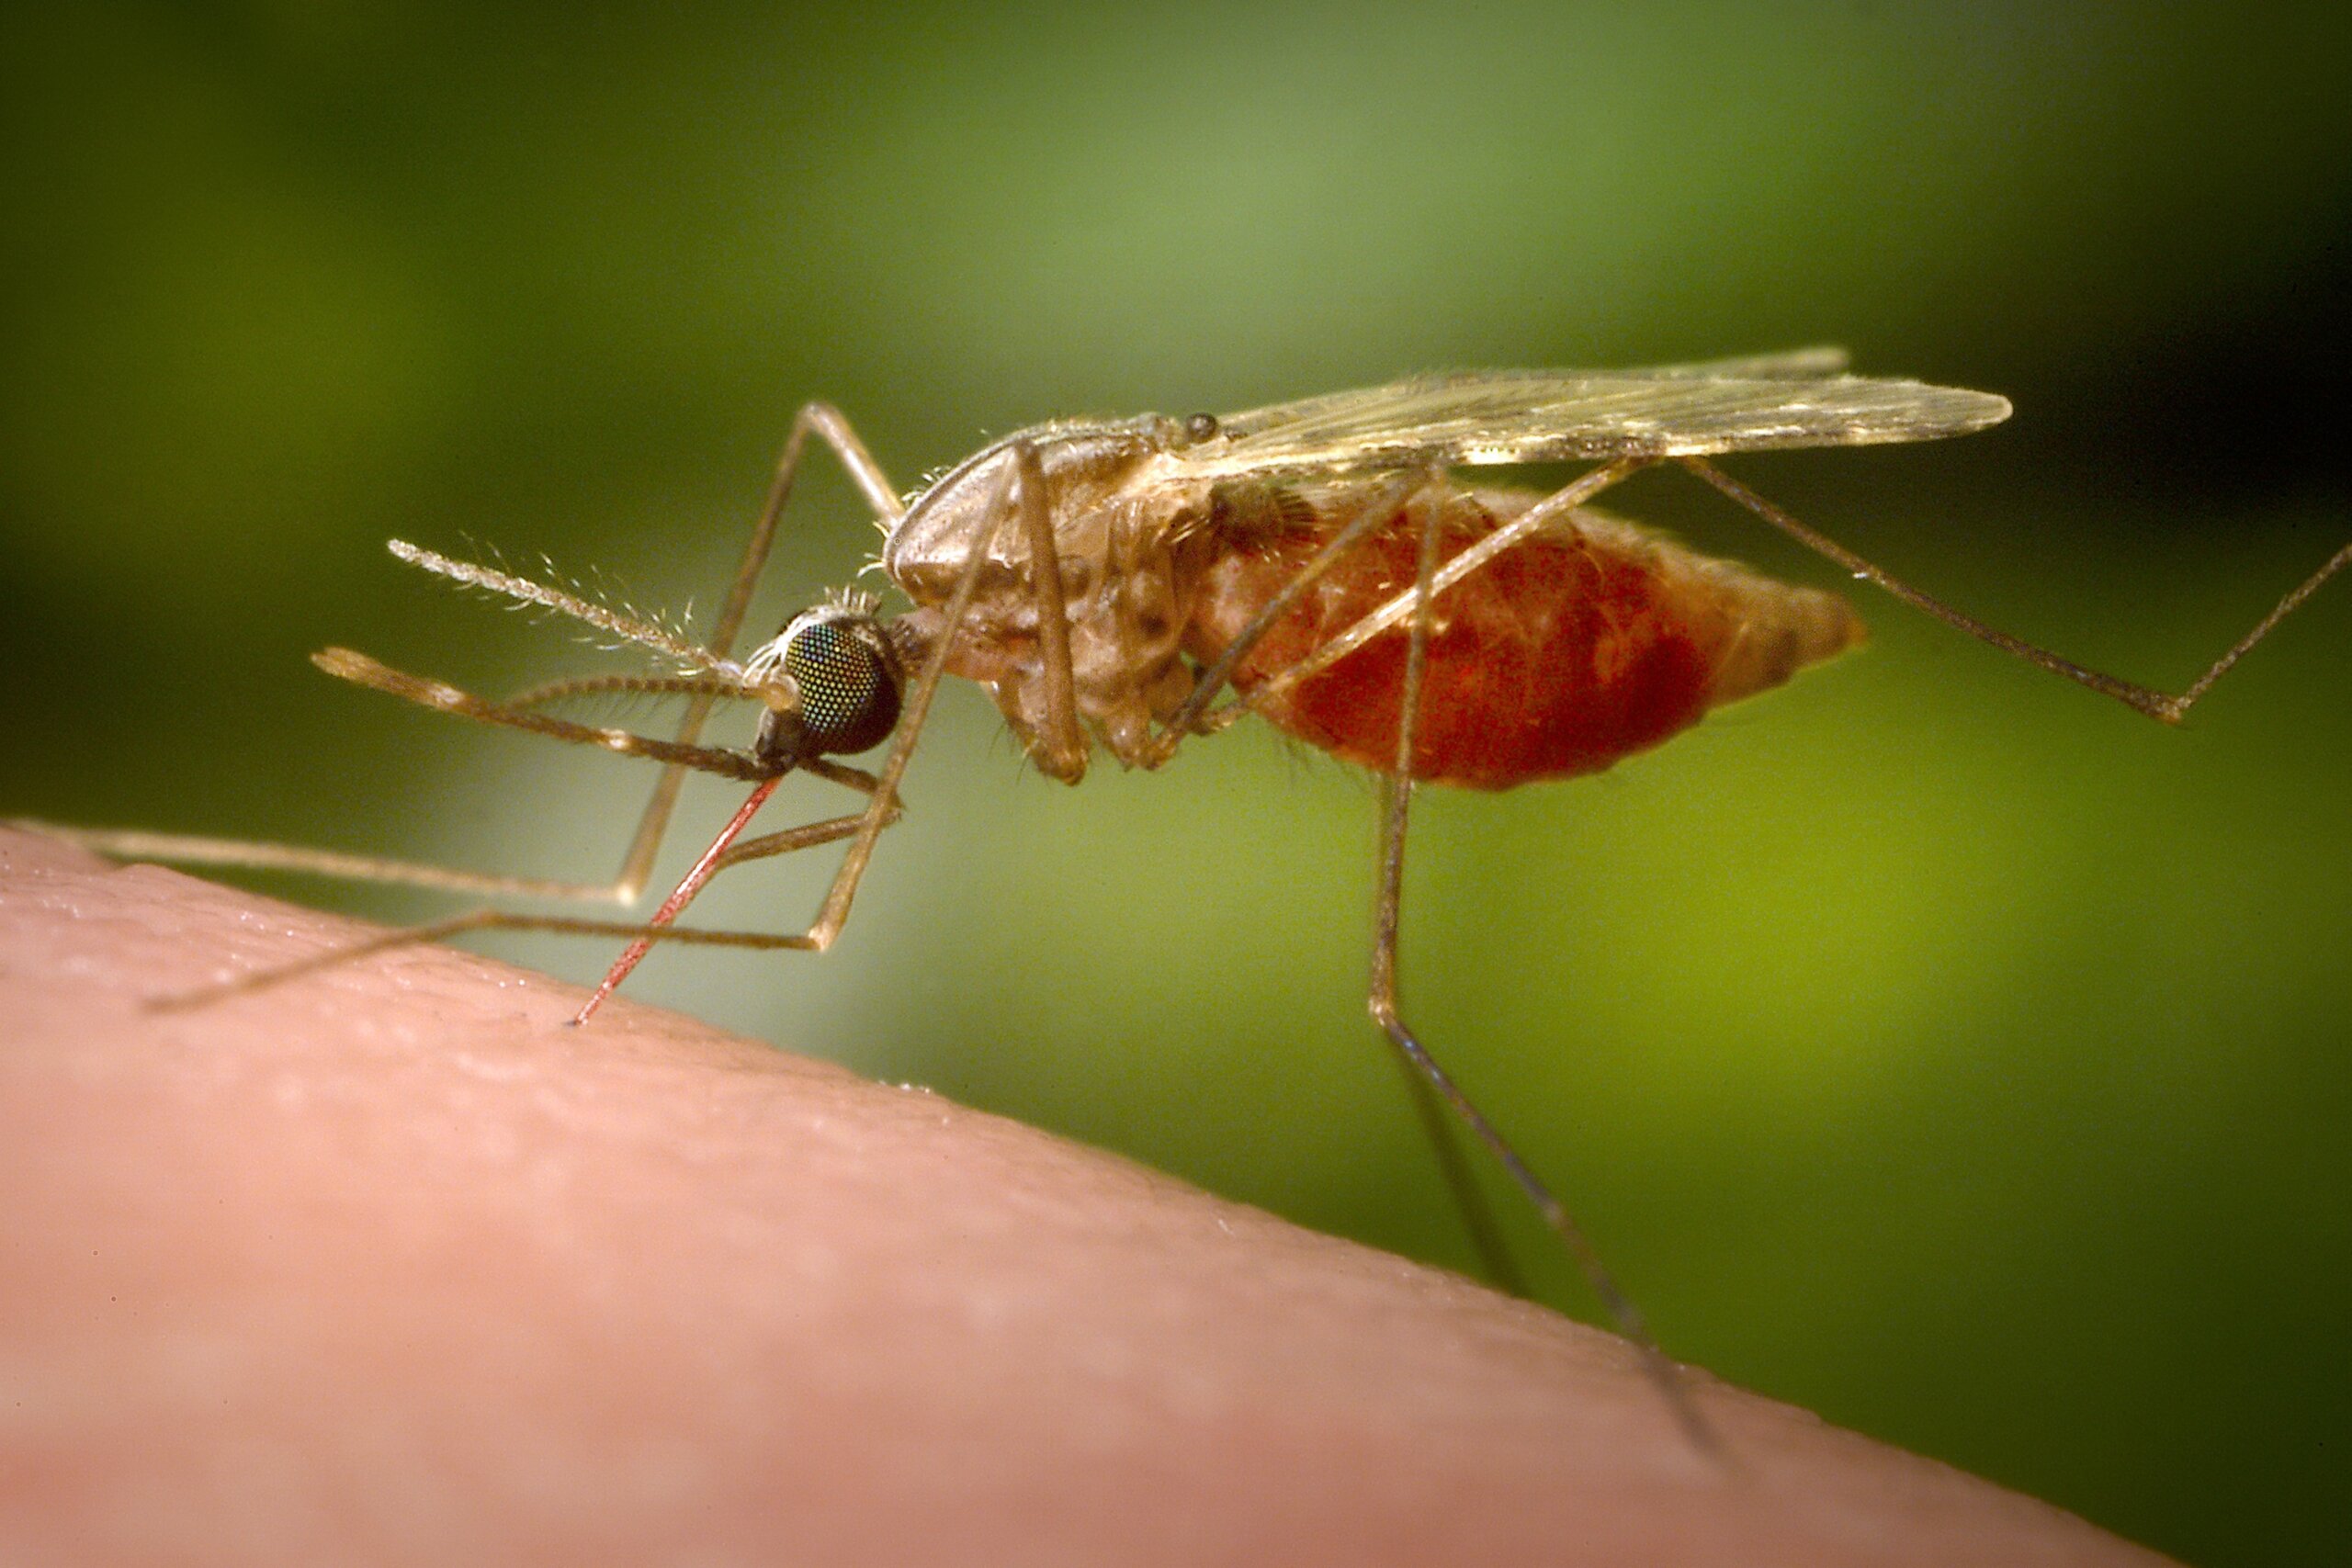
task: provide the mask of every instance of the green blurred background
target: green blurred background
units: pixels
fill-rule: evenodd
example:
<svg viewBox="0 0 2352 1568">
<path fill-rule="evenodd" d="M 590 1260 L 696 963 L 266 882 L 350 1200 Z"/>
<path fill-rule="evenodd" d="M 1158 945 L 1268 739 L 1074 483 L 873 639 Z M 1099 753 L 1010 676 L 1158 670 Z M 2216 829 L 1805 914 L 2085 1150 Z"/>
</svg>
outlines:
<svg viewBox="0 0 2352 1568">
<path fill-rule="evenodd" d="M 316 842 L 550 874 L 609 873 L 649 770 L 452 723 L 327 682 L 302 656 L 332 641 L 492 689 L 611 662 L 562 632 L 453 596 L 384 555 L 387 535 L 606 573 L 643 604 L 713 604 L 797 401 L 836 400 L 902 485 L 1014 424 L 1067 412 L 1228 409 L 1449 366 L 1646 363 L 1834 341 L 1869 369 L 2002 390 L 2019 407 L 2010 426 L 1946 446 L 1748 457 L 1735 470 L 1814 523 L 1997 624 L 2123 674 L 2177 686 L 2352 532 L 2344 424 L 2352 302 L 2352 20 L 2052 5 L 1628 6 L 931 10 L 409 6 L 96 6 L 0 21 L 0 807 L 62 818 Z M 1424 800 L 1406 911 L 1409 1007 L 1442 1055 L 1566 1190 L 1675 1354 L 2211 1565 L 2322 1561 L 2352 1528 L 2352 583 L 2320 599 L 2173 733 L 1869 596 L 1871 647 L 1594 782 Z M 1363 1005 L 1372 830 L 1367 781 L 1248 726 L 1148 777 L 1103 768 L 1074 793 L 1027 773 L 978 693 L 947 692 L 846 941 L 820 962 L 664 953 L 632 993 L 1102 1144 L 1303 1221 L 1458 1267 L 1468 1255 Z M 851 575 L 876 538 L 829 468 L 806 484 L 758 622 Z M 1837 578 L 1688 482 L 1656 478 L 1623 502 L 1705 547 L 1813 583 Z M 797 924 L 829 864 L 750 871 L 707 900 L 713 923 Z M 422 896 L 279 884 L 295 896 L 391 919 L 435 910 Z M 1526 1215 L 1505 1210 L 1551 1298 L 1590 1311 Z M 508 942 L 497 950 L 586 977 L 605 947 Z M 730 789 L 692 793 L 690 829 L 724 816 Z"/>
</svg>

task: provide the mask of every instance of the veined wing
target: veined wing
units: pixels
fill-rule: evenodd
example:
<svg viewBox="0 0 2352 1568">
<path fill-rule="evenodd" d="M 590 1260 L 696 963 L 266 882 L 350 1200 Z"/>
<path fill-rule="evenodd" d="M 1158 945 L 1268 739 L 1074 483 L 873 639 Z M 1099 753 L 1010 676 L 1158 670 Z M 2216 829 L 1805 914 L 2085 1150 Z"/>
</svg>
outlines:
<svg viewBox="0 0 2352 1568">
<path fill-rule="evenodd" d="M 1633 367 L 1612 373 L 1659 378 L 1700 377 L 1719 378 L 1792 379 L 1834 376 L 1850 369 L 1850 354 L 1841 346 L 1816 345 L 1809 347 L 1670 366 Z"/>
<path fill-rule="evenodd" d="M 1219 420 L 1222 436 L 1182 451 L 1176 462 L 1188 476 L 1210 478 L 1280 473 L 1709 454 L 1748 449 L 1859 445 L 1933 439 L 1979 430 L 2008 416 L 2010 404 L 1995 394 L 1837 373 L 1844 356 L 1833 349 L 1702 365 L 1615 371 L 1494 370 L 1428 377 L 1254 410 Z"/>
</svg>

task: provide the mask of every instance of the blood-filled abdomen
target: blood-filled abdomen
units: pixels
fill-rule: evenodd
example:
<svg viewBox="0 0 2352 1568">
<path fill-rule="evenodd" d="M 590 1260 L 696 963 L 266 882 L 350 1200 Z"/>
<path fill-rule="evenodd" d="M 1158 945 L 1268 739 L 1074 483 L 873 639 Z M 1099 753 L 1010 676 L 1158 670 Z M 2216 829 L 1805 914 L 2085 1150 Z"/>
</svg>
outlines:
<svg viewBox="0 0 2352 1568">
<path fill-rule="evenodd" d="M 1836 595 L 1777 583 L 1733 563 L 1713 560 L 1618 520 L 1582 510 L 1504 551 L 1436 599 L 1410 771 L 1419 780 L 1486 789 L 1600 771 L 1689 727 L 1711 708 L 1774 685 L 1862 640 L 1860 618 Z M 1440 558 L 1448 560 L 1541 499 L 1535 491 L 1462 491 L 1399 511 L 1317 580 L 1236 667 L 1234 687 L 1248 695 L 1415 581 L 1422 507 L 1442 503 Z M 1359 483 L 1219 500 L 1185 641 L 1185 652 L 1204 665 L 1215 660 L 1377 488 Z M 1408 642 L 1401 624 L 1294 686 L 1267 694 L 1257 710 L 1286 732 L 1354 763 L 1393 772 Z"/>
</svg>

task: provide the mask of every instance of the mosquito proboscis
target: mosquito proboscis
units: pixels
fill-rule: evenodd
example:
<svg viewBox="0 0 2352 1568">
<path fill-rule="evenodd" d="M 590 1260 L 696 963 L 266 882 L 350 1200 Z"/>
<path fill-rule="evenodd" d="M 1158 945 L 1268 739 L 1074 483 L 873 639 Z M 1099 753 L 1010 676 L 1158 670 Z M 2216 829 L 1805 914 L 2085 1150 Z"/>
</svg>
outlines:
<svg viewBox="0 0 2352 1568">
<path fill-rule="evenodd" d="M 800 410 L 717 623 L 700 644 L 559 587 L 396 541 L 394 554 L 443 578 L 576 618 L 656 656 L 663 671 L 565 679 L 495 702 L 338 648 L 315 656 L 327 673 L 455 715 L 660 761 L 663 769 L 614 880 L 594 885 L 505 877 L 286 846 L 37 825 L 115 855 L 328 873 L 471 893 L 633 903 L 645 888 L 685 773 L 697 771 L 751 784 L 750 796 L 650 920 L 594 919 L 480 908 L 216 986 L 177 1004 L 250 991 L 391 947 L 492 928 L 613 936 L 629 944 L 577 1015 L 584 1023 L 656 941 L 823 952 L 839 935 L 880 835 L 899 817 L 900 784 L 940 682 L 950 672 L 987 687 L 1034 765 L 1076 784 L 1098 744 L 1125 766 L 1159 768 L 1186 742 L 1253 713 L 1382 780 L 1369 1010 L 1397 1056 L 1488 1268 L 1508 1282 L 1511 1269 L 1446 1133 L 1449 1111 L 1492 1154 L 1552 1228 L 1698 1441 L 1710 1441 L 1689 1392 L 1558 1198 L 1431 1055 L 1399 1010 L 1396 959 L 1404 850 L 1413 790 L 1424 783 L 1488 790 L 1596 772 L 1860 641 L 1860 621 L 1838 596 L 1774 581 L 1589 509 L 1589 502 L 1647 468 L 1681 467 L 1806 547 L 1967 634 L 2169 724 L 2352 557 L 2341 548 L 2182 692 L 2170 694 L 2085 668 L 1946 606 L 1802 524 L 1714 467 L 1727 452 L 1921 441 L 1983 430 L 2011 412 L 1997 395 L 1849 374 L 1842 351 L 1817 349 L 1702 365 L 1609 372 L 1484 371 L 1430 377 L 1230 414 L 1066 420 L 1029 427 L 990 443 L 903 501 L 845 419 L 822 402 Z M 865 596 L 841 594 L 795 616 L 746 659 L 732 653 L 811 435 L 834 453 L 886 534 L 879 565 L 913 607 L 888 618 Z M 745 862 L 843 840 L 848 848 L 813 920 L 786 933 L 681 928 L 673 922 L 713 875 Z M 865 796 L 858 810 L 755 838 L 741 837 L 781 778 L 812 773 Z M 684 720 L 668 739 L 555 716 L 563 700 L 617 692 L 684 698 Z M 1456 470 L 1565 460 L 1594 465 L 1556 491 L 1467 484 Z M 721 701 L 753 705 L 758 730 L 745 748 L 703 744 L 704 724 Z M 840 760 L 891 742 L 873 773 Z"/>
</svg>

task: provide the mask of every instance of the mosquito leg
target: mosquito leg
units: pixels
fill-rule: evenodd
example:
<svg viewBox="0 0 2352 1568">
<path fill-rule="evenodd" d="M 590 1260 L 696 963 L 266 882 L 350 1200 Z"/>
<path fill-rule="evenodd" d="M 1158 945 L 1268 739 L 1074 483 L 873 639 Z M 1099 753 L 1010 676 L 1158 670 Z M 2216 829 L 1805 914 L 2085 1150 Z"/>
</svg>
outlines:
<svg viewBox="0 0 2352 1568">
<path fill-rule="evenodd" d="M 1697 1406 L 1682 1374 L 1658 1348 L 1637 1307 L 1621 1288 L 1561 1201 L 1436 1061 L 1400 1015 L 1396 979 L 1397 937 L 1405 833 L 1411 786 L 1409 780 L 1383 776 L 1382 822 L 1370 1003 L 1371 1015 L 1400 1055 L 1487 1149 L 1562 1242 L 1620 1334 L 1638 1348 L 1647 1371 L 1698 1447 L 1712 1452 L 1720 1451 L 1720 1442 Z"/>
<path fill-rule="evenodd" d="M 1416 604 L 1441 593 L 1505 551 L 1555 524 L 1571 511 L 1657 460 L 1650 457 L 1632 457 L 1616 458 L 1584 474 L 1442 564 L 1432 576 L 1426 595 L 1419 586 L 1397 594 L 1317 649 L 1313 654 L 1256 686 L 1243 702 L 1252 705 L 1264 702 L 1324 670 L 1413 614 Z"/>
<path fill-rule="evenodd" d="M 18 818 L 7 824 L 73 843 L 116 859 L 284 872 L 407 886 L 481 897 L 531 897 L 593 902 L 616 902 L 616 891 L 611 886 L 481 873 L 310 847 L 126 829 L 90 829 Z"/>
<path fill-rule="evenodd" d="M 1046 713 L 1043 733 L 1033 738 L 1032 762 L 1051 777 L 1073 785 L 1083 778 L 1088 763 L 1088 743 L 1079 720 L 1060 558 L 1047 505 L 1043 466 L 1035 446 L 1024 440 L 1012 451 L 1017 508 L 1029 555 L 1036 609 Z"/>
<path fill-rule="evenodd" d="M 148 1006 L 156 1010 L 175 1010 L 203 1006 L 232 997 L 263 990 L 315 973 L 399 948 L 430 943 L 475 931 L 527 931 L 630 940 L 644 939 L 753 950 L 809 950 L 817 944 L 807 934 L 718 931 L 531 914 L 495 909 L 479 909 L 429 922 L 386 931 L 365 941 L 327 950 L 299 960 L 215 985 L 150 1000 Z"/>
<path fill-rule="evenodd" d="M 1561 1240 L 1621 1334 L 1639 1348 L 1646 1369 L 1697 1447 L 1713 1454 L 1723 1451 L 1713 1429 L 1702 1416 L 1682 1375 L 1657 1347 L 1636 1307 L 1617 1283 L 1564 1204 L 1440 1065 L 1402 1019 L 1398 998 L 1397 955 L 1404 852 L 1413 783 L 1411 764 L 1433 598 L 1436 592 L 1439 517 L 1434 509 L 1423 527 L 1414 612 L 1409 626 L 1395 770 L 1382 775 L 1374 942 L 1368 1002 L 1372 1016 L 1401 1057 L 1422 1077 L 1479 1142 L 1483 1143 Z"/>
<path fill-rule="evenodd" d="M 1866 579 L 1897 598 L 1980 640 L 2168 724 L 2178 724 L 2191 706 L 2245 654 L 2333 576 L 2352 564 L 2352 545 L 2346 545 L 2282 599 L 2254 628 L 2230 648 L 2180 694 L 2168 694 L 2089 669 L 1986 625 L 1912 587 L 1797 520 L 1700 457 L 1683 457 L 1677 460 L 1711 485 L 1776 528 L 1857 576 Z"/>
<path fill-rule="evenodd" d="M 157 998 L 149 1005 L 164 1010 L 206 1004 L 230 996 L 254 993 L 312 973 L 387 951 L 436 942 L 469 931 L 521 930 L 760 949 L 801 949 L 814 945 L 806 935 L 705 931 L 637 922 L 567 919 L 486 908 L 382 933 L 371 939 L 194 991 Z M 828 818 L 734 843 L 719 852 L 703 880 L 734 865 L 854 838 L 865 822 L 867 812 Z M 818 760 L 802 769 L 871 794 L 878 783 L 862 770 Z M 448 874 L 452 890 L 475 891 L 467 874 Z M 898 820 L 902 812 L 894 805 L 885 815 L 885 827 Z M 536 892 L 535 886 L 489 891 Z"/>
<path fill-rule="evenodd" d="M 710 652 L 722 659 L 730 652 L 746 616 L 757 581 L 770 554 L 807 440 L 813 434 L 831 448 L 879 521 L 894 524 L 904 513 L 897 492 L 845 418 L 829 403 L 809 402 L 798 411 L 776 464 L 770 488 L 707 642 Z M 675 764 L 663 771 L 639 821 L 613 885 L 616 902 L 629 903 L 642 891 L 674 810 L 687 769 Z M 705 694 L 692 699 L 674 737 L 679 744 L 692 746 L 698 739 L 716 698 Z"/>
<path fill-rule="evenodd" d="M 1393 1058 L 1398 1066 L 1424 1136 L 1461 1221 L 1488 1280 L 1507 1294 L 1533 1300 L 1533 1291 L 1508 1246 L 1498 1220 L 1461 1147 L 1458 1126 L 1448 1107 L 1413 1057 L 1389 1040 Z"/>
</svg>

